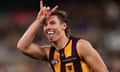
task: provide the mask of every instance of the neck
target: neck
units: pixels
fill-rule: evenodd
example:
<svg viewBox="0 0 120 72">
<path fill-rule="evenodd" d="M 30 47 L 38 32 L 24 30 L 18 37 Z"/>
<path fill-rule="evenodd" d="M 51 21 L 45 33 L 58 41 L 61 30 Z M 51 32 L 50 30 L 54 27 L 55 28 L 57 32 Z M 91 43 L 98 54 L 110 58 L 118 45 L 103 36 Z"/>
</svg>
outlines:
<svg viewBox="0 0 120 72">
<path fill-rule="evenodd" d="M 57 50 L 59 50 L 65 47 L 69 40 L 70 39 L 66 36 L 62 36 L 61 38 L 54 42 L 54 45 Z"/>
</svg>

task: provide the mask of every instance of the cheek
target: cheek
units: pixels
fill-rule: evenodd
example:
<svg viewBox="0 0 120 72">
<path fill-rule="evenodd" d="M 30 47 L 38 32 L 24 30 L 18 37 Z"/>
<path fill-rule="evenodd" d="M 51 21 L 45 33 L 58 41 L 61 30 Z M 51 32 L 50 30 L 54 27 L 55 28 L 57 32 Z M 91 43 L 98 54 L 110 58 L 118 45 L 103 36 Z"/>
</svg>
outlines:
<svg viewBox="0 0 120 72">
<path fill-rule="evenodd" d="M 64 29 L 61 28 L 63 27 L 57 27 L 56 29 L 57 33 L 61 33 Z"/>
</svg>

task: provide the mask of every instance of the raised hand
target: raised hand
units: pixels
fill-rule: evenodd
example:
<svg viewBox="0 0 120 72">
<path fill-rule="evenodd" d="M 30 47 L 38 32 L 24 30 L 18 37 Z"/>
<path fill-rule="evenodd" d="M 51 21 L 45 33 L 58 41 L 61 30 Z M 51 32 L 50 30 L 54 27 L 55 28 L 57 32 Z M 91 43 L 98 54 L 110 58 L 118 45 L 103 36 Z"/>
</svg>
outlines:
<svg viewBox="0 0 120 72">
<path fill-rule="evenodd" d="M 38 19 L 42 18 L 40 17 L 47 18 L 51 15 L 51 13 L 55 11 L 58 7 L 57 5 L 52 9 L 51 10 L 49 6 L 47 7 L 43 6 L 43 2 L 44 1 L 40 0 L 40 10 L 38 14 L 37 19 Z"/>
</svg>

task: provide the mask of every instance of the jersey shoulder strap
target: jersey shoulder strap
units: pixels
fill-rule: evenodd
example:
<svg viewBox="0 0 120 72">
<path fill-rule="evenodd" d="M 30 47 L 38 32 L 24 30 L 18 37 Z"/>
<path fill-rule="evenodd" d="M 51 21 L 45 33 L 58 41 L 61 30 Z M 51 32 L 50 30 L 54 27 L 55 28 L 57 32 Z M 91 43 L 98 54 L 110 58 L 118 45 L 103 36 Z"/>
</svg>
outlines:
<svg viewBox="0 0 120 72">
<path fill-rule="evenodd" d="M 76 46 L 79 39 L 82 39 L 80 38 L 79 38 L 71 36 L 70 39 L 72 39 L 73 43 L 72 41 L 72 48 L 73 54 L 72 52 L 73 56 L 78 56 L 77 50 Z"/>
<path fill-rule="evenodd" d="M 55 49 L 53 46 L 50 48 L 49 55 L 49 60 L 52 60 L 53 58 L 54 53 Z"/>
<path fill-rule="evenodd" d="M 53 46 L 50 48 L 49 55 L 49 59 L 48 60 L 53 70 L 53 72 L 55 72 L 54 66 L 52 65 L 52 61 L 54 57 L 52 56 L 54 56 L 55 48 Z"/>
</svg>

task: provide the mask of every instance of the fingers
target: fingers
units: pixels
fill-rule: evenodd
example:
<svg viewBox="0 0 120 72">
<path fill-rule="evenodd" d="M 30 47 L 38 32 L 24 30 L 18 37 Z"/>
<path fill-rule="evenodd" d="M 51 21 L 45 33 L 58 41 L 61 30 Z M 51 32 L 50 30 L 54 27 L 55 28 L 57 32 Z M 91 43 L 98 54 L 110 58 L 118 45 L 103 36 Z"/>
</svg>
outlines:
<svg viewBox="0 0 120 72">
<path fill-rule="evenodd" d="M 53 9 L 50 9 L 50 7 L 44 7 L 46 6 L 43 7 L 46 18 L 48 18 L 51 14 L 52 13 L 58 8 L 57 4 Z"/>
<path fill-rule="evenodd" d="M 46 7 L 44 6 L 41 10 L 42 14 L 47 15 L 48 15 L 50 11 L 50 7 Z"/>
<path fill-rule="evenodd" d="M 45 6 L 41 9 L 44 10 L 46 12 L 50 12 L 50 7 L 45 7 Z"/>
<path fill-rule="evenodd" d="M 58 7 L 57 4 L 54 8 L 50 9 L 49 5 L 48 7 L 44 6 L 43 5 L 43 0 L 40 0 L 40 15 L 39 13 L 40 17 L 42 15 L 46 15 L 44 16 L 48 17 L 52 14 L 51 13 L 55 11 Z"/>
<path fill-rule="evenodd" d="M 50 7 L 49 6 L 45 9 L 50 10 Z"/>
<path fill-rule="evenodd" d="M 53 12 L 58 8 L 58 5 L 57 5 L 50 11 Z"/>
<path fill-rule="evenodd" d="M 42 10 L 43 6 L 43 2 L 44 1 L 40 0 L 40 7 Z"/>
<path fill-rule="evenodd" d="M 41 10 L 44 6 L 43 7 L 43 2 L 44 1 L 40 0 L 40 8 Z M 58 8 L 58 5 L 57 5 L 50 11 L 53 12 Z M 48 11 L 50 8 L 51 7 L 47 7 Z"/>
</svg>

